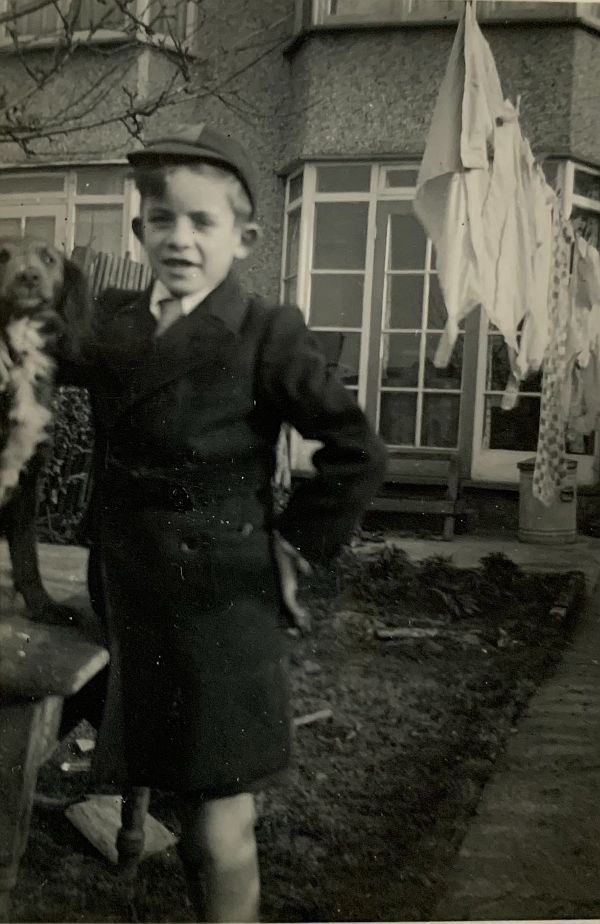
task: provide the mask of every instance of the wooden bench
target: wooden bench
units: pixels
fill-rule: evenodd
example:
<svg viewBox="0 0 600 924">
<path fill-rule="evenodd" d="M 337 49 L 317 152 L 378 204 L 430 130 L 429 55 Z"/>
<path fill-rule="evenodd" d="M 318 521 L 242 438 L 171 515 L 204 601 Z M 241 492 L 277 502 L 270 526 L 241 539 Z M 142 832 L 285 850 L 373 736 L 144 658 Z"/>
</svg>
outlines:
<svg viewBox="0 0 600 924">
<path fill-rule="evenodd" d="M 369 510 L 375 512 L 388 512 L 415 515 L 441 516 L 443 520 L 443 539 L 450 542 L 454 535 L 456 518 L 467 514 L 467 508 L 462 498 L 462 481 L 459 455 L 457 450 L 409 450 L 403 451 L 391 450 L 389 468 L 383 488 L 371 504 Z M 415 486 L 433 489 L 446 488 L 442 497 L 437 491 L 434 496 L 425 492 L 406 494 L 406 489 Z"/>
<path fill-rule="evenodd" d="M 109 656 L 105 648 L 84 639 L 76 630 L 33 623 L 21 617 L 0 616 L 0 921 L 9 921 L 11 893 L 16 884 L 20 862 L 26 848 L 38 770 L 50 754 L 55 744 L 64 698 L 77 692 L 108 663 Z"/>
</svg>

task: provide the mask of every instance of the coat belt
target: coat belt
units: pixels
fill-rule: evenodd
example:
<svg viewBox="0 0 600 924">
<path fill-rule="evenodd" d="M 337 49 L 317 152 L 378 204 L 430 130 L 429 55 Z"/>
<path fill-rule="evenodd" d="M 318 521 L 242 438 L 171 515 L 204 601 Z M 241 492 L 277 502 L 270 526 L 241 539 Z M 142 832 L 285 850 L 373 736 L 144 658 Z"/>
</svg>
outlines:
<svg viewBox="0 0 600 924">
<path fill-rule="evenodd" d="M 257 495 L 261 487 L 252 479 L 246 480 L 239 475 L 222 472 L 209 479 L 203 472 L 194 477 L 187 473 L 182 477 L 139 470 L 116 461 L 110 461 L 104 466 L 101 476 L 104 502 L 131 508 L 155 508 L 176 512 L 203 511 L 212 514 L 221 514 L 230 506 L 232 514 L 239 507 L 238 516 L 245 517 L 252 510 L 253 518 L 262 522 L 264 515 L 264 506 L 260 502 Z"/>
</svg>

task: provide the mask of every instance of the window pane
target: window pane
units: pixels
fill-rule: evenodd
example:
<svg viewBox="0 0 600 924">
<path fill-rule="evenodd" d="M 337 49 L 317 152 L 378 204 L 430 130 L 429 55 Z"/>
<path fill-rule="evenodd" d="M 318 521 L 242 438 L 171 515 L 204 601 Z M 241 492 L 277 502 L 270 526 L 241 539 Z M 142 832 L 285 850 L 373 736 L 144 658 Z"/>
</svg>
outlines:
<svg viewBox="0 0 600 924">
<path fill-rule="evenodd" d="M 297 209 L 288 214 L 287 237 L 284 275 L 289 276 L 296 275 L 298 270 L 299 248 L 300 213 L 300 209 Z"/>
<path fill-rule="evenodd" d="M 312 274 L 311 293 L 310 323 L 315 326 L 352 327 L 360 327 L 362 323 L 363 275 L 319 274 Z"/>
<path fill-rule="evenodd" d="M 54 33 L 58 30 L 60 20 L 56 8 L 51 4 L 48 5 L 24 15 L 18 16 L 8 24 L 19 36 L 34 35 L 49 35 Z"/>
<path fill-rule="evenodd" d="M 51 244 L 55 243 L 55 216 L 30 216 L 25 218 L 25 234 L 38 238 Z"/>
<path fill-rule="evenodd" d="M 504 391 L 507 385 L 510 373 L 510 366 L 507 347 L 502 337 L 498 335 L 488 335 L 488 364 L 486 376 L 487 388 L 492 391 Z M 521 382 L 520 392 L 541 392 L 542 376 L 541 371 L 533 374 Z"/>
<path fill-rule="evenodd" d="M 289 200 L 290 202 L 300 198 L 302 196 L 303 188 L 303 174 L 298 174 L 290 180 L 289 185 Z"/>
<path fill-rule="evenodd" d="M 21 237 L 21 220 L 18 218 L 0 218 L 0 236 L 7 237 Z"/>
<path fill-rule="evenodd" d="M 326 358 L 328 366 L 337 369 L 338 376 L 345 385 L 358 385 L 360 350 L 360 333 L 324 332 L 314 331 L 313 335 L 317 340 Z"/>
<path fill-rule="evenodd" d="M 424 384 L 425 388 L 442 389 L 452 389 L 461 390 L 464 337 L 459 336 L 452 354 L 449 364 L 446 368 L 438 368 L 434 366 L 433 360 L 439 341 L 438 334 L 426 335 L 426 354 L 424 376 Z"/>
<path fill-rule="evenodd" d="M 410 446 L 415 444 L 417 395 L 411 393 L 383 392 L 381 395 L 379 433 L 387 444 L 398 445 Z"/>
<path fill-rule="evenodd" d="M 28 174 L 17 175 L 13 174 L 0 173 L 0 193 L 9 194 L 46 192 L 51 191 L 63 191 L 64 187 L 64 175 L 60 173 L 44 174 L 38 174 L 33 171 Z"/>
<path fill-rule="evenodd" d="M 182 40 L 186 35 L 186 21 L 187 3 L 183 0 L 150 0 L 149 7 L 149 14 L 150 26 L 154 32 Z"/>
<path fill-rule="evenodd" d="M 397 387 L 417 387 L 418 383 L 420 342 L 421 334 L 394 334 L 384 335 L 383 340 L 384 354 L 382 368 L 382 385 Z"/>
<path fill-rule="evenodd" d="M 583 196 L 587 198 L 600 201 L 600 176 L 588 173 L 582 170 L 575 169 L 574 182 L 574 190 L 575 194 Z"/>
<path fill-rule="evenodd" d="M 126 170 L 121 170 L 112 166 L 111 168 L 90 168 L 77 171 L 77 195 L 118 195 L 123 193 Z"/>
<path fill-rule="evenodd" d="M 515 409 L 506 412 L 501 409 L 501 396 L 488 396 L 485 401 L 485 407 L 483 445 L 483 449 L 492 449 L 536 452 L 537 444 L 539 423 L 540 399 L 532 397 L 522 397 Z"/>
<path fill-rule="evenodd" d="M 76 207 L 75 237 L 75 246 L 91 247 L 96 251 L 120 255 L 122 251 L 122 208 L 118 206 L 101 206 L 84 205 Z"/>
<path fill-rule="evenodd" d="M 317 269 L 365 269 L 368 203 L 317 203 L 315 207 L 315 232 L 313 266 Z"/>
<path fill-rule="evenodd" d="M 371 165 L 347 165 L 339 166 L 323 166 L 317 167 L 317 192 L 368 192 L 370 188 Z"/>
<path fill-rule="evenodd" d="M 458 441 L 458 433 L 460 406 L 460 395 L 424 394 L 423 399 L 423 413 L 421 429 L 421 446 L 433 447 L 456 448 Z"/>
<path fill-rule="evenodd" d="M 386 172 L 385 184 L 387 188 L 412 188 L 416 186 L 418 174 L 418 170 L 414 168 L 390 168 Z"/>
<path fill-rule="evenodd" d="M 81 0 L 80 6 L 76 20 L 75 28 L 80 30 L 101 29 L 123 29 L 125 22 L 125 17 L 117 4 L 104 2 L 104 0 Z"/>
<path fill-rule="evenodd" d="M 390 231 L 391 237 L 389 253 L 389 269 L 395 270 L 414 269 L 423 269 L 425 265 L 426 247 L 426 237 L 422 227 L 415 216 L 411 214 L 395 214 L 390 217 Z"/>
<path fill-rule="evenodd" d="M 423 322 L 422 313 L 424 275 L 400 275 L 396 276 L 390 275 L 387 279 L 387 301 L 384 323 L 385 327 L 400 329 L 421 329 Z"/>
</svg>

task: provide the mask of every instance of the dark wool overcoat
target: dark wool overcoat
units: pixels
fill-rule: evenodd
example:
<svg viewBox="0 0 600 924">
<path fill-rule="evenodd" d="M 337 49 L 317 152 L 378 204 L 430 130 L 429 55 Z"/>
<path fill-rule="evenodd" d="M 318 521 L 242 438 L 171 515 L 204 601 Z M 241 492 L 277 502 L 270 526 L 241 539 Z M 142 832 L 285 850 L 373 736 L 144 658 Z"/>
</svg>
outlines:
<svg viewBox="0 0 600 924">
<path fill-rule="evenodd" d="M 297 308 L 268 306 L 243 292 L 232 274 L 192 313 L 180 319 L 159 338 L 154 338 L 155 322 L 149 310 L 150 293 L 106 292 L 98 304 L 97 361 L 88 381 L 96 417 L 98 474 L 95 508 L 96 552 L 100 566 L 111 655 L 108 699 L 97 750 L 96 769 L 103 779 L 172 790 L 199 791 L 216 798 L 253 788 L 287 767 L 290 757 L 290 714 L 283 654 L 285 620 L 273 550 L 274 527 L 311 561 L 330 560 L 347 540 L 383 476 L 384 448 L 354 400 L 331 371 Z M 301 483 L 280 519 L 274 520 L 271 492 L 277 436 L 284 420 L 306 437 L 323 443 L 315 455 L 316 476 Z"/>
</svg>

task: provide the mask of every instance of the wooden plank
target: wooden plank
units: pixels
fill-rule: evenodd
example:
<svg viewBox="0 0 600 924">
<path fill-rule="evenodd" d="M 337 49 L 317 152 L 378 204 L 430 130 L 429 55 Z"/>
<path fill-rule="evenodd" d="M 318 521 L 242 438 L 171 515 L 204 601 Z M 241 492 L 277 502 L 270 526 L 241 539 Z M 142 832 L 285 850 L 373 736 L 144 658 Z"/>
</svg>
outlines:
<svg viewBox="0 0 600 924">
<path fill-rule="evenodd" d="M 383 511 L 422 514 L 456 515 L 456 502 L 447 499 L 413 498 L 391 497 L 377 497 L 372 501 L 369 509 L 379 511 Z"/>
<path fill-rule="evenodd" d="M 73 629 L 35 623 L 21 617 L 4 617 L 0 622 L 0 688 L 5 697 L 11 697 L 41 699 L 47 696 L 67 696 L 75 693 L 109 662 L 108 650 L 86 640 Z"/>
<path fill-rule="evenodd" d="M 113 795 L 91 795 L 82 802 L 69 806 L 65 812 L 66 817 L 101 854 L 116 865 L 118 861 L 117 839 L 121 826 L 122 797 Z M 144 822 L 144 841 L 143 858 L 171 848 L 177 843 L 176 837 L 163 825 L 147 812 Z"/>
</svg>

